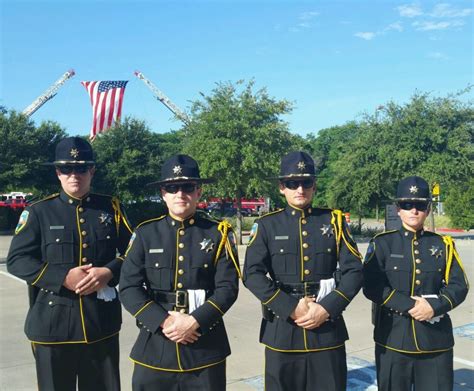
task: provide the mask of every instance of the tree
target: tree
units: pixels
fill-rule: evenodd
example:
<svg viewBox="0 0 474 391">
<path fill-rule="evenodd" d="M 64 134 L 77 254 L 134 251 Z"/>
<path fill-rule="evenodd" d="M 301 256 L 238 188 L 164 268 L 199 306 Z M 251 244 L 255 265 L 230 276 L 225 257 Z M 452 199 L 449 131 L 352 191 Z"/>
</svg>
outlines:
<svg viewBox="0 0 474 391">
<path fill-rule="evenodd" d="M 290 151 L 294 143 L 294 139 L 289 132 L 287 124 L 280 119 L 281 115 L 291 113 L 292 107 L 287 100 L 278 100 L 269 96 L 265 88 L 254 92 L 254 82 L 250 81 L 245 86 L 243 80 L 235 83 L 219 83 L 209 96 L 203 95 L 201 99 L 192 103 L 192 121 L 184 130 L 186 135 L 184 147 L 184 151 L 194 157 L 198 162 L 203 175 L 216 178 L 217 182 L 209 187 L 208 194 L 220 197 L 229 197 L 237 201 L 237 231 L 239 243 L 241 238 L 241 200 L 244 196 L 248 197 L 272 194 L 276 194 L 276 185 L 264 179 L 277 174 L 281 156 Z"/>
<path fill-rule="evenodd" d="M 471 177 L 467 182 L 463 182 L 453 186 L 449 192 L 445 204 L 447 213 L 450 217 L 456 227 L 464 228 L 466 230 L 474 228 L 474 179 Z"/>
<path fill-rule="evenodd" d="M 24 115 L 1 108 L 0 113 L 0 153 L 2 164 L 0 168 L 0 190 L 5 191 L 20 190 L 33 192 L 37 195 L 47 194 L 57 190 L 58 182 L 51 167 L 44 166 L 43 163 L 54 160 L 54 153 L 56 145 L 67 133 L 56 123 L 51 121 L 41 123 L 39 127 L 35 126 L 34 122 Z"/>
<path fill-rule="evenodd" d="M 169 135 L 162 135 L 151 132 L 144 122 L 136 119 L 126 118 L 122 123 L 102 134 L 94 141 L 93 147 L 96 154 L 97 170 L 93 184 L 96 191 L 117 195 L 124 201 L 130 201 L 143 200 L 146 195 L 156 192 L 156 188 L 148 188 L 145 184 L 159 180 L 160 169 L 163 162 L 169 155 L 180 149 L 171 147 L 177 139 Z"/>
</svg>

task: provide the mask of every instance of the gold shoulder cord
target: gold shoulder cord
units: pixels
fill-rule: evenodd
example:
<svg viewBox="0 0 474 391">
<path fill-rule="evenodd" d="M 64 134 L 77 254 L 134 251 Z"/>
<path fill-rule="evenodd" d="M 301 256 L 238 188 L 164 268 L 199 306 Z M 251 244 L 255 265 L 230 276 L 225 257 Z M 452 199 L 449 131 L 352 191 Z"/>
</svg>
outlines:
<svg viewBox="0 0 474 391">
<path fill-rule="evenodd" d="M 222 238 L 219 244 L 214 261 L 214 264 L 216 264 L 218 260 L 224 246 L 227 252 L 230 257 L 238 274 L 239 278 L 241 277 L 240 267 L 233 253 L 231 244 L 230 244 L 228 236 L 228 232 L 231 226 L 228 222 L 224 220 L 224 221 L 220 222 L 218 226 L 218 231 L 222 234 Z"/>
</svg>

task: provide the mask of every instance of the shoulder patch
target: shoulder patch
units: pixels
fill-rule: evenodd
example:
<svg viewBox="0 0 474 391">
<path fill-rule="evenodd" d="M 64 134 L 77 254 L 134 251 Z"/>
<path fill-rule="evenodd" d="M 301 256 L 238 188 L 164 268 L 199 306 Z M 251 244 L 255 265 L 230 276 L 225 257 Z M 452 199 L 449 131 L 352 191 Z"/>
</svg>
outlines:
<svg viewBox="0 0 474 391">
<path fill-rule="evenodd" d="M 370 241 L 364 260 L 364 263 L 368 263 L 373 256 L 375 252 L 375 243 L 374 241 Z"/>
<path fill-rule="evenodd" d="M 258 224 L 256 221 L 252 226 L 249 236 L 249 240 L 248 245 L 252 245 L 251 244 L 255 238 L 257 234 L 258 228 Z"/>
<path fill-rule="evenodd" d="M 21 214 L 15 230 L 15 235 L 17 235 L 26 225 L 29 215 L 29 211 L 25 210 L 21 213 Z"/>
<path fill-rule="evenodd" d="M 127 248 L 125 252 L 125 255 L 126 257 L 131 248 L 135 239 L 136 239 L 136 232 L 133 232 L 133 233 L 130 238 L 130 240 L 128 244 Z"/>
</svg>

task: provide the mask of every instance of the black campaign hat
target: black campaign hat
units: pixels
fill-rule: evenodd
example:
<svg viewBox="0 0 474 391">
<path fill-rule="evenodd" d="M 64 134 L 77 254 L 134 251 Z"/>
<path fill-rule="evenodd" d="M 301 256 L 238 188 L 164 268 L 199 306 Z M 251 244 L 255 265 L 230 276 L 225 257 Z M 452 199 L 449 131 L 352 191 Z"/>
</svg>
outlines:
<svg viewBox="0 0 474 391">
<path fill-rule="evenodd" d="M 397 188 L 396 201 L 432 201 L 431 197 L 430 190 L 428 183 L 422 178 L 418 176 L 411 176 L 406 178 L 405 178 L 400 181 Z"/>
<path fill-rule="evenodd" d="M 164 163 L 161 170 L 161 177 L 160 181 L 149 183 L 146 185 L 162 185 L 173 182 L 187 182 L 210 183 L 215 180 L 211 178 L 201 178 L 198 164 L 194 159 L 187 155 L 179 154 L 171 157 L 167 160 Z"/>
<path fill-rule="evenodd" d="M 55 159 L 53 162 L 45 163 L 45 165 L 69 165 L 73 164 L 82 165 L 95 165 L 93 154 L 92 146 L 85 140 L 79 137 L 69 137 L 61 140 L 57 145 L 55 151 Z"/>
<path fill-rule="evenodd" d="M 315 170 L 314 161 L 311 156 L 307 153 L 302 151 L 296 151 L 289 153 L 282 158 L 280 168 L 280 175 L 276 178 L 270 178 L 273 179 L 278 179 L 282 180 L 286 179 L 302 177 L 316 177 Z"/>
</svg>

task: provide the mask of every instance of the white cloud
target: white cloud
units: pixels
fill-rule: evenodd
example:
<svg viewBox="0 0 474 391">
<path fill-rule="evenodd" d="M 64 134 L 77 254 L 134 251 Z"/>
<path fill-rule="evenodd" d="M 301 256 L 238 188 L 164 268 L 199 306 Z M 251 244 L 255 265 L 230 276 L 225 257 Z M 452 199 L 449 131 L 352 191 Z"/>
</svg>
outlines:
<svg viewBox="0 0 474 391">
<path fill-rule="evenodd" d="M 472 8 L 457 9 L 451 6 L 451 4 L 445 3 L 440 3 L 435 6 L 432 11 L 429 15 L 435 18 L 459 18 L 466 17 L 472 14 L 473 10 Z"/>
<path fill-rule="evenodd" d="M 464 25 L 464 22 L 463 22 L 459 20 L 458 20 L 450 22 L 446 21 L 438 22 L 426 21 L 422 21 L 420 22 L 418 21 L 413 23 L 413 28 L 414 26 L 417 31 L 425 31 L 442 30 L 447 29 L 453 27 L 459 27 Z"/>
<path fill-rule="evenodd" d="M 362 39 L 367 40 L 371 40 L 376 37 L 376 33 L 372 32 L 358 32 L 353 35 L 355 36 Z"/>
<path fill-rule="evenodd" d="M 423 15 L 423 12 L 420 7 L 416 4 L 406 4 L 408 5 L 403 5 L 396 8 L 399 12 L 400 16 L 405 17 L 412 18 L 418 16 Z"/>
<path fill-rule="evenodd" d="M 440 52 L 431 52 L 429 53 L 428 53 L 427 57 L 430 58 L 438 60 L 446 60 L 449 58 L 444 53 Z"/>
<path fill-rule="evenodd" d="M 304 12 L 299 15 L 299 19 L 307 21 L 312 19 L 320 14 L 319 12 L 313 11 L 307 11 L 309 12 Z"/>
<path fill-rule="evenodd" d="M 401 32 L 403 31 L 403 27 L 401 23 L 400 22 L 396 22 L 389 25 L 385 28 L 385 31 L 395 30 Z"/>
</svg>

